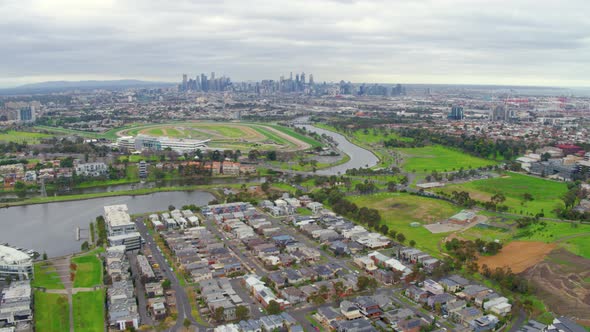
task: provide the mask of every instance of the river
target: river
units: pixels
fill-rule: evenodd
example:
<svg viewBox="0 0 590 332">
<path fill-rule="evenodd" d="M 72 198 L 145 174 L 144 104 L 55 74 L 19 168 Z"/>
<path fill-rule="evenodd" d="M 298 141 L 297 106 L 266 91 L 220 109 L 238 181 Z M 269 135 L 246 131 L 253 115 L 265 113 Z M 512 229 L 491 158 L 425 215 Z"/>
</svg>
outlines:
<svg viewBox="0 0 590 332">
<path fill-rule="evenodd" d="M 108 197 L 76 201 L 59 202 L 6 208 L 0 210 L 0 243 L 8 243 L 15 246 L 36 250 L 41 253 L 45 252 L 50 256 L 58 256 L 78 252 L 83 241 L 75 241 L 76 227 L 87 229 L 90 222 L 103 213 L 103 207 L 107 205 L 120 204 L 127 204 L 131 213 L 142 213 L 166 210 L 170 204 L 178 208 L 187 204 L 205 205 L 215 197 L 209 193 L 201 191 L 179 191 L 175 192 L 163 192 L 146 195 Z M 372 152 L 351 143 L 342 135 L 337 133 L 305 124 L 301 124 L 297 126 L 304 128 L 308 131 L 330 136 L 338 145 L 338 149 L 350 156 L 350 160 L 343 164 L 317 171 L 316 174 L 325 175 L 332 175 L 345 174 L 347 169 L 375 166 L 379 160 Z M 81 189 L 72 192 L 78 194 L 110 191 L 121 191 L 156 186 L 155 182 L 142 184 L 129 184 Z M 196 180 L 214 184 L 257 182 L 265 182 L 265 177 L 245 179 L 222 179 Z M 197 184 L 180 181 L 182 183 L 166 183 L 166 185 Z"/>
<path fill-rule="evenodd" d="M 63 255 L 78 252 L 83 241 L 76 241 L 76 226 L 87 230 L 90 223 L 98 216 L 103 214 L 103 207 L 107 205 L 120 204 L 128 204 L 130 214 L 166 210 L 170 204 L 178 208 L 188 204 L 205 205 L 215 197 L 211 194 L 203 191 L 178 191 L 176 192 L 163 192 L 146 195 L 108 197 L 85 200 L 49 203 L 24 206 L 18 206 L 0 209 L 0 242 L 37 251 L 41 253 L 46 252 L 50 257 Z M 82 231 L 82 236 L 88 232 Z"/>
<path fill-rule="evenodd" d="M 324 134 L 331 137 L 338 145 L 338 149 L 350 156 L 350 160 L 348 162 L 332 167 L 316 171 L 316 174 L 323 175 L 332 175 L 345 174 L 346 170 L 354 168 L 362 168 L 371 167 L 377 164 L 380 160 L 372 152 L 356 145 L 347 140 L 343 135 L 307 124 L 296 124 L 296 127 L 303 128 L 309 132 L 315 132 L 319 134 Z M 307 122 L 307 118 L 299 118 L 294 122 Z"/>
</svg>

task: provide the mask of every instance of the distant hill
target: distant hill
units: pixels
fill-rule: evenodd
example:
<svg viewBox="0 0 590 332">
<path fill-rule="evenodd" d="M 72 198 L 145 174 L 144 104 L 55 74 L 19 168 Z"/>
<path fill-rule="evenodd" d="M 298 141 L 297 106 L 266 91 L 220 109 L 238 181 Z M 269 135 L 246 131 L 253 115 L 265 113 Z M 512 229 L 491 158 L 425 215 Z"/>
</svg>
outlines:
<svg viewBox="0 0 590 332">
<path fill-rule="evenodd" d="M 175 83 L 134 80 L 128 79 L 130 80 L 107 80 L 101 81 L 97 80 L 75 81 L 53 81 L 27 84 L 12 88 L 0 89 L 0 94 L 12 94 L 25 93 L 29 94 L 36 93 L 42 93 L 57 92 L 77 89 L 78 90 L 87 90 L 98 89 L 117 90 L 129 88 L 146 88 L 169 87 L 175 85 Z"/>
</svg>

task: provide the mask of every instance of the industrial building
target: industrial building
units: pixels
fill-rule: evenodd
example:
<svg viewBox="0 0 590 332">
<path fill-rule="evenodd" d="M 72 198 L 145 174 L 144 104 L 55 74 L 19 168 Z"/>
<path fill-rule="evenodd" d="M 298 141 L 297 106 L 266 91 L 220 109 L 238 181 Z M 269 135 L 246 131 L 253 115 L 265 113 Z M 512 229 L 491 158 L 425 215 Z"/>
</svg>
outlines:
<svg viewBox="0 0 590 332">
<path fill-rule="evenodd" d="M 17 249 L 4 245 L 0 245 L 0 280 L 12 279 L 13 280 L 20 280 L 31 279 L 33 275 L 33 260 L 28 254 Z"/>
</svg>

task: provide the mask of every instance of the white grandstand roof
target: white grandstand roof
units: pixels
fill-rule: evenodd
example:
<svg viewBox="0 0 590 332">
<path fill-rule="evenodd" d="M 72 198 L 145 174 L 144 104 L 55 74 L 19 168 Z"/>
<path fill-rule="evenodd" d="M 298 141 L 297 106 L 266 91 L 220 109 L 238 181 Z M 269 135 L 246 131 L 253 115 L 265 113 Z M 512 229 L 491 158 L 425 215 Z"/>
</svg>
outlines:
<svg viewBox="0 0 590 332">
<path fill-rule="evenodd" d="M 122 226 L 132 224 L 130 217 L 128 213 L 128 209 L 127 205 L 124 204 L 120 205 L 113 205 L 104 207 L 104 214 L 105 220 L 111 227 Z"/>
<path fill-rule="evenodd" d="M 4 245 L 0 245 L 0 265 L 10 265 L 21 264 L 32 260 L 30 256 L 23 252 L 13 248 Z"/>
</svg>

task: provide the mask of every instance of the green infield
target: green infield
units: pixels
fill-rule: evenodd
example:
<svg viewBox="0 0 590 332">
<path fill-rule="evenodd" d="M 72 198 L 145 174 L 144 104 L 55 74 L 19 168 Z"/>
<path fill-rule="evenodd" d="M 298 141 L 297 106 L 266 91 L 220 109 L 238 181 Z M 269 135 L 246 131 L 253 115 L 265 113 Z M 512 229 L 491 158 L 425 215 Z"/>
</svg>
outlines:
<svg viewBox="0 0 590 332">
<path fill-rule="evenodd" d="M 421 225 L 428 224 L 443 220 L 448 218 L 461 210 L 461 209 L 445 201 L 439 200 L 403 193 L 380 193 L 372 195 L 352 196 L 346 198 L 360 207 L 376 208 L 380 213 L 382 218 L 382 224 L 386 224 L 390 230 L 394 230 L 403 233 L 406 238 L 405 244 L 414 239 L 417 247 L 424 250 L 433 255 L 440 256 L 440 251 L 437 245 L 440 240 L 446 236 L 444 233 L 434 234 L 421 226 L 414 227 L 410 224 L 417 221 Z"/>
<path fill-rule="evenodd" d="M 489 201 L 492 196 L 501 192 L 506 198 L 506 202 L 501 203 L 509 207 L 509 212 L 520 214 L 532 214 L 543 213 L 548 217 L 555 217 L 554 208 L 564 206 L 561 197 L 567 190 L 567 185 L 562 182 L 558 182 L 521 174 L 509 172 L 504 176 L 491 179 L 477 180 L 461 184 L 448 185 L 443 188 L 437 189 L 435 191 L 443 191 L 450 194 L 454 191 L 467 191 L 473 199 L 480 201 Z M 532 200 L 525 200 L 525 193 L 532 195 Z"/>
<path fill-rule="evenodd" d="M 42 262 L 38 262 L 34 264 L 34 279 L 32 282 L 32 287 L 40 287 L 48 289 L 63 289 L 65 288 L 57 272 L 55 267 L 48 262 L 44 261 Z"/>
<path fill-rule="evenodd" d="M 34 310 L 35 330 L 39 332 L 61 332 L 70 330 L 69 321 L 69 307 L 66 295 L 45 293 L 40 291 L 34 291 Z"/>
<path fill-rule="evenodd" d="M 79 256 L 72 259 L 71 262 L 76 265 L 74 280 L 74 288 L 85 287 L 92 287 L 97 286 L 102 284 L 102 261 L 96 256 L 99 250 L 95 250 L 82 256 Z"/>
<path fill-rule="evenodd" d="M 33 144 L 38 144 L 41 139 L 54 137 L 51 135 L 42 133 L 32 132 L 17 131 L 13 130 L 8 130 L 10 131 L 0 132 L 0 142 L 11 142 Z"/>
<path fill-rule="evenodd" d="M 422 173 L 429 173 L 433 171 L 441 172 L 457 170 L 462 168 L 467 169 L 495 165 L 499 162 L 475 157 L 458 150 L 437 145 L 418 148 L 396 148 L 395 150 L 403 155 L 402 167 L 407 171 Z"/>
<path fill-rule="evenodd" d="M 73 306 L 74 330 L 77 331 L 100 332 L 104 331 L 104 319 L 105 315 L 104 294 L 104 290 L 97 290 L 99 291 L 87 292 L 79 292 L 73 295 Z"/>
</svg>

